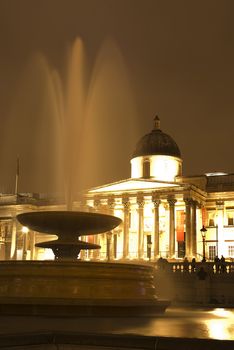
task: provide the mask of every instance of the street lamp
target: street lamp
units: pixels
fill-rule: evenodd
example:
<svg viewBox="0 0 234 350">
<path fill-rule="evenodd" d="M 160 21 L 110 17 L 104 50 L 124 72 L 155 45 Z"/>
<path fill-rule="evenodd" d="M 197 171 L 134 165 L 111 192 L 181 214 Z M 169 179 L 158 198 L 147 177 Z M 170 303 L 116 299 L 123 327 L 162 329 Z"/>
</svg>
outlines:
<svg viewBox="0 0 234 350">
<path fill-rule="evenodd" d="M 151 253 L 152 243 L 150 239 L 147 243 L 147 257 L 149 258 L 149 262 L 151 259 Z"/>
<path fill-rule="evenodd" d="M 203 225 L 202 229 L 200 231 L 202 236 L 203 246 L 203 257 L 202 261 L 204 262 L 206 261 L 205 254 L 205 250 L 206 234 L 207 230 L 204 225 Z"/>
</svg>

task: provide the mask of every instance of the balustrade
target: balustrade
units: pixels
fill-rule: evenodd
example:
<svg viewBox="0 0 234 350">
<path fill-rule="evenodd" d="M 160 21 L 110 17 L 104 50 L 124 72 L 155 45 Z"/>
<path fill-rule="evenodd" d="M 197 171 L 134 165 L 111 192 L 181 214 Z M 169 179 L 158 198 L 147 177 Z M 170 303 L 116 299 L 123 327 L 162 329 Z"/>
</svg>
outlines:
<svg viewBox="0 0 234 350">
<path fill-rule="evenodd" d="M 158 270 L 162 269 L 168 271 L 168 272 L 179 273 L 197 273 L 200 269 L 202 266 L 208 274 L 229 274 L 234 273 L 234 262 L 226 262 L 223 264 L 219 264 L 218 266 L 213 262 L 196 262 L 195 265 L 191 262 L 186 263 L 182 262 L 169 262 L 165 259 L 161 259 L 163 260 L 157 262 L 156 265 L 156 269 Z"/>
</svg>

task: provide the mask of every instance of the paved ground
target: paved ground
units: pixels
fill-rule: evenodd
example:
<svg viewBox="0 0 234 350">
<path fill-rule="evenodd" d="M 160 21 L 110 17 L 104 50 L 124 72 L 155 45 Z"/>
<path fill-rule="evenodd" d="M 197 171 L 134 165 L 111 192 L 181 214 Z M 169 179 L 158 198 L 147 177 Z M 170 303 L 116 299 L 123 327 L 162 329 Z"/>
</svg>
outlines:
<svg viewBox="0 0 234 350">
<path fill-rule="evenodd" d="M 61 333 L 57 333 L 23 334 L 23 333 L 16 335 L 0 336 L 0 349 L 3 350 L 80 350 L 161 350 L 201 350 L 205 349 L 214 350 L 233 350 L 233 341 L 207 340 L 208 339 L 177 338 L 149 337 L 133 335 L 90 334 L 90 333 Z"/>
</svg>

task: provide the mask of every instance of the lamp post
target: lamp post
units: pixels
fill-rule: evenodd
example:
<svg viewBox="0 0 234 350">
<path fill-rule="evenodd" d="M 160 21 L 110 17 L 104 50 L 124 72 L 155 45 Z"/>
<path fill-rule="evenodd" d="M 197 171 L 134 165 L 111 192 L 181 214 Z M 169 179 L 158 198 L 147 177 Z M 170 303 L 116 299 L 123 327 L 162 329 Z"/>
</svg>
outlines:
<svg viewBox="0 0 234 350">
<path fill-rule="evenodd" d="M 150 262 L 151 259 L 151 252 L 152 244 L 151 239 L 147 244 L 147 256 Z"/>
<path fill-rule="evenodd" d="M 204 225 L 203 225 L 202 229 L 200 231 L 202 236 L 203 248 L 203 257 L 202 261 L 204 262 L 206 261 L 205 254 L 205 250 L 206 234 L 207 230 Z"/>
</svg>

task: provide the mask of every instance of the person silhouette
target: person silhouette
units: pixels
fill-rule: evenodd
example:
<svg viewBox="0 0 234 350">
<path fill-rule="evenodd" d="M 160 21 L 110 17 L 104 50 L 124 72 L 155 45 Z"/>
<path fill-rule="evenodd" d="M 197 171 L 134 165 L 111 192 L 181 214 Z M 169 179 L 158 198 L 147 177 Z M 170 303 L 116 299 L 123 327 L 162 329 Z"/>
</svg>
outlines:
<svg viewBox="0 0 234 350">
<path fill-rule="evenodd" d="M 189 262 L 186 256 L 184 259 L 183 265 L 184 267 L 185 272 L 186 271 L 190 270 L 189 269 Z"/>
<path fill-rule="evenodd" d="M 191 266 L 193 273 L 195 270 L 196 265 L 196 261 L 195 257 L 194 257 L 191 262 Z"/>
<path fill-rule="evenodd" d="M 222 255 L 220 260 L 221 270 L 223 273 L 226 272 L 226 262 L 224 256 Z"/>
<path fill-rule="evenodd" d="M 217 274 L 219 272 L 220 266 L 220 260 L 218 256 L 216 255 L 214 259 L 215 266 L 216 272 Z"/>
</svg>

